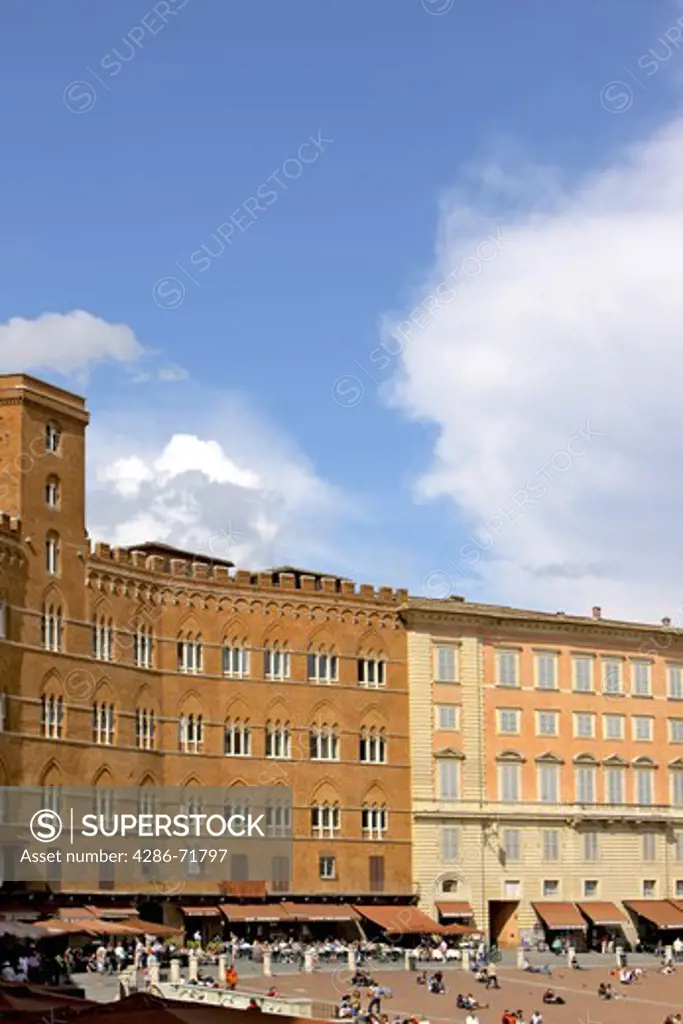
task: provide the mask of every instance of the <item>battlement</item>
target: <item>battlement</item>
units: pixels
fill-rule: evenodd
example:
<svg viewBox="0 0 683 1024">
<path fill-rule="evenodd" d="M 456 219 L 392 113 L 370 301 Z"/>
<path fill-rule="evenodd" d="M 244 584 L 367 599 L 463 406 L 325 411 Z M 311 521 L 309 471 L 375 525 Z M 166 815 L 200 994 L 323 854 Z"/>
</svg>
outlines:
<svg viewBox="0 0 683 1024">
<path fill-rule="evenodd" d="M 0 533 L 10 535 L 16 540 L 21 540 L 21 521 L 18 517 L 12 516 L 8 513 L 4 511 L 0 511 Z"/>
<path fill-rule="evenodd" d="M 396 606 L 408 600 L 407 589 L 393 589 L 387 586 L 375 587 L 370 584 L 357 584 L 352 580 L 331 576 L 308 574 L 304 572 L 272 570 L 255 572 L 243 569 L 235 569 L 228 563 L 200 556 L 195 559 L 172 557 L 173 549 L 166 555 L 162 553 L 148 554 L 142 549 L 113 547 L 105 543 L 96 543 L 89 557 L 95 568 L 108 565 L 165 577 L 167 582 L 174 580 L 195 580 L 204 584 L 214 584 L 220 587 L 278 592 L 301 591 L 310 594 L 314 593 Z"/>
</svg>

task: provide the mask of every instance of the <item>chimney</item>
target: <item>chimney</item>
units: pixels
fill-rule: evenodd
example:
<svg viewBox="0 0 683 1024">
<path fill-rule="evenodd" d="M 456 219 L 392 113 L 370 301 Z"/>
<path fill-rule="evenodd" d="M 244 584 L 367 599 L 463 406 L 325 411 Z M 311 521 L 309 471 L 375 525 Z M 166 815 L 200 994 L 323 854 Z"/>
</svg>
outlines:
<svg viewBox="0 0 683 1024">
<path fill-rule="evenodd" d="M 671 618 L 669 617 L 663 617 L 661 621 L 661 624 L 666 627 L 669 627 L 671 624 Z"/>
<path fill-rule="evenodd" d="M 602 611 L 600 606 L 594 606 L 592 610 L 592 616 L 594 620 L 601 620 L 601 611 Z"/>
</svg>

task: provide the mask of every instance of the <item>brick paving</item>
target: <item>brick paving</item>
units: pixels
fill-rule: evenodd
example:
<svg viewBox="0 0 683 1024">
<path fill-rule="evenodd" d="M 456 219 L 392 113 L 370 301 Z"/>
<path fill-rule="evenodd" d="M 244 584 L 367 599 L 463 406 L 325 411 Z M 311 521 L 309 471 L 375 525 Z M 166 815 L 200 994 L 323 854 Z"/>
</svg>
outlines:
<svg viewBox="0 0 683 1024">
<path fill-rule="evenodd" d="M 456 994 L 471 992 L 477 999 L 490 1004 L 489 1008 L 477 1011 L 481 1024 L 499 1024 L 504 1009 L 523 1009 L 527 1021 L 534 1009 L 539 1009 L 547 1024 L 662 1024 L 669 1013 L 683 1012 L 683 965 L 671 976 L 664 976 L 651 969 L 636 985 L 623 986 L 603 967 L 576 972 L 563 968 L 554 969 L 551 978 L 526 974 L 516 969 L 499 967 L 500 991 L 486 992 L 483 986 L 464 977 L 459 971 L 448 971 L 444 977 L 447 990 L 444 995 L 433 995 L 417 984 L 413 973 L 392 971 L 372 973 L 376 981 L 391 988 L 394 997 L 383 1001 L 382 1010 L 392 1019 L 394 1014 L 421 1016 L 435 1024 L 458 1024 L 465 1021 L 468 1012 L 456 1008 Z M 334 972 L 276 976 L 272 978 L 245 976 L 237 987 L 264 993 L 273 983 L 281 996 L 304 995 L 323 1002 L 337 1002 L 342 994 L 350 990 L 348 969 Z M 597 999 L 597 987 L 602 980 L 611 982 L 614 990 L 625 998 L 609 1002 Z M 567 1001 L 565 1006 L 542 1006 L 542 994 L 550 986 Z"/>
</svg>

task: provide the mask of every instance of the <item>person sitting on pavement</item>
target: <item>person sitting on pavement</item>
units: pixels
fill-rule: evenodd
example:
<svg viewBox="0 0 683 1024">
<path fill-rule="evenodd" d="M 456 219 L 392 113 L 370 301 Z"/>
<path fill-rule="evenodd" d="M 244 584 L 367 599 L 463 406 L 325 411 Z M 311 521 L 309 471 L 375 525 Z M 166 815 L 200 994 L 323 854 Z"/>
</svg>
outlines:
<svg viewBox="0 0 683 1024">
<path fill-rule="evenodd" d="M 565 1001 L 562 997 L 555 993 L 553 989 L 547 989 L 543 996 L 543 1003 L 549 1005 L 564 1005 Z"/>
<path fill-rule="evenodd" d="M 446 990 L 443 980 L 443 976 L 441 971 L 439 971 L 434 973 L 434 974 L 429 981 L 429 991 L 433 994 L 444 994 Z"/>
</svg>

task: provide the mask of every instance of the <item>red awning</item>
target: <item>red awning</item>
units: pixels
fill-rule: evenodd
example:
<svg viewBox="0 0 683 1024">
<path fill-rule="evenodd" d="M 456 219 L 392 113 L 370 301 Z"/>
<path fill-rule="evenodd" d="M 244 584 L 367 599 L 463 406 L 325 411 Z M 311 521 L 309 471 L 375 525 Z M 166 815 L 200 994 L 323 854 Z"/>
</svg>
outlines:
<svg viewBox="0 0 683 1024">
<path fill-rule="evenodd" d="M 282 907 L 287 919 L 302 922 L 325 921 L 359 921 L 359 914 L 354 908 L 348 905 L 307 904 L 284 901 Z"/>
<path fill-rule="evenodd" d="M 559 902 L 536 902 L 532 904 L 535 910 L 549 930 L 586 930 L 587 923 L 574 903 Z"/>
<path fill-rule="evenodd" d="M 220 911 L 217 906 L 182 906 L 180 909 L 183 915 L 187 917 L 220 917 Z"/>
<path fill-rule="evenodd" d="M 440 901 L 435 904 L 438 912 L 442 917 L 446 917 L 462 919 L 471 919 L 473 916 L 473 910 L 470 902 L 460 901 Z"/>
<path fill-rule="evenodd" d="M 417 908 L 410 906 L 364 906 L 356 905 L 355 908 L 360 915 L 378 925 L 388 934 L 440 934 L 446 932 L 448 927 L 434 921 L 426 914 Z"/>
<path fill-rule="evenodd" d="M 674 902 L 667 900 L 633 900 L 631 901 L 624 901 L 624 905 L 630 910 L 649 921 L 659 930 L 672 930 L 683 929 L 683 909 L 679 908 Z"/>
<path fill-rule="evenodd" d="M 227 920 L 231 922 L 241 922 L 245 923 L 254 922 L 280 922 L 286 916 L 279 904 L 269 904 L 239 905 L 221 904 L 220 910 Z"/>
<path fill-rule="evenodd" d="M 594 925 L 603 927 L 610 926 L 622 926 L 626 920 L 624 913 L 613 903 L 604 901 L 589 901 L 587 902 L 580 902 L 578 905 L 581 911 Z"/>
</svg>

